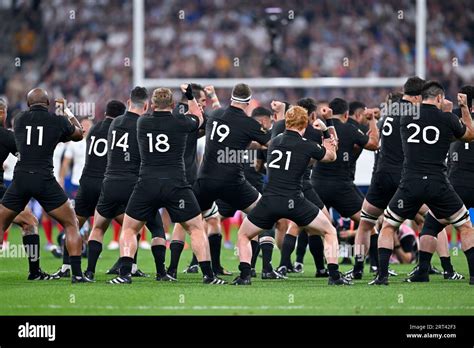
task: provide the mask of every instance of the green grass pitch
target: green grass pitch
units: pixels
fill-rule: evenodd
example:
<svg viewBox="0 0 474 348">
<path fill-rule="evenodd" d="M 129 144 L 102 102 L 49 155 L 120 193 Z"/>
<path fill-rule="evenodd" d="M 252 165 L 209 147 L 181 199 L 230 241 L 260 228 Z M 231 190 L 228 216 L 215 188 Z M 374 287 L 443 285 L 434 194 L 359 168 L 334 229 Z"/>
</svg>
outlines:
<svg viewBox="0 0 474 348">
<path fill-rule="evenodd" d="M 0 315 L 474 315 L 474 287 L 468 285 L 468 281 L 448 281 L 439 276 L 431 276 L 431 283 L 415 284 L 402 283 L 404 276 L 414 266 L 410 265 L 392 265 L 400 276 L 391 278 L 391 284 L 387 287 L 371 287 L 366 284 L 372 277 L 367 268 L 363 281 L 357 281 L 353 287 L 328 287 L 326 279 L 314 278 L 314 267 L 310 253 L 306 254 L 304 274 L 291 274 L 286 281 L 264 281 L 259 278 L 254 280 L 252 286 L 244 287 L 222 286 L 204 286 L 199 275 L 178 274 L 178 283 L 158 283 L 152 278 L 134 278 L 132 285 L 113 286 L 104 282 L 112 277 L 105 275 L 106 269 L 112 265 L 119 252 L 104 250 L 97 264 L 96 283 L 71 285 L 70 281 L 65 279 L 53 281 L 27 282 L 27 259 L 0 257 Z M 154 264 L 150 250 L 139 250 L 139 268 L 153 276 Z M 47 272 L 55 271 L 61 262 L 42 248 L 41 266 Z M 233 250 L 223 250 L 222 264 L 235 273 L 239 264 Z M 467 266 L 464 254 L 453 251 L 452 259 L 456 270 L 467 276 Z M 21 243 L 20 231 L 14 227 L 10 233 L 10 243 Z M 180 267 L 180 272 L 191 259 L 191 250 L 183 251 Z M 272 263 L 278 264 L 280 255 L 276 249 Z M 439 258 L 435 255 L 433 263 L 440 268 Z M 261 271 L 261 260 L 257 265 L 257 271 Z M 351 266 L 341 266 L 344 272 Z M 83 270 L 87 262 L 83 258 Z M 231 281 L 234 276 L 225 278 Z"/>
</svg>

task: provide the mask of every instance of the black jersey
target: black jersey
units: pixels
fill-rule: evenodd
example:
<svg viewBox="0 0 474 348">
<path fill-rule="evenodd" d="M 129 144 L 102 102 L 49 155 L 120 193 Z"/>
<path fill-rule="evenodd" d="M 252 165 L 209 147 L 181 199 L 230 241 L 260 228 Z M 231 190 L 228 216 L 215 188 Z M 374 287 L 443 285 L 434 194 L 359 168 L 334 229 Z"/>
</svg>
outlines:
<svg viewBox="0 0 474 348">
<path fill-rule="evenodd" d="M 268 150 L 268 182 L 264 190 L 265 195 L 273 194 L 276 195 L 290 195 L 292 196 L 302 194 L 302 179 L 305 172 L 311 159 L 321 160 L 325 155 L 326 149 L 320 145 L 304 138 L 294 131 L 285 130 L 285 132 L 273 139 Z"/>
<path fill-rule="evenodd" d="M 82 174 L 82 176 L 86 176 L 96 178 L 103 178 L 107 164 L 107 154 L 108 146 L 107 139 L 110 126 L 113 120 L 112 118 L 107 117 L 107 118 L 93 126 L 90 130 L 87 137 L 86 157 L 85 164 Z"/>
<path fill-rule="evenodd" d="M 189 133 L 196 132 L 199 127 L 199 119 L 193 115 L 186 115 L 182 114 L 174 115 L 170 112 L 155 111 L 152 115 L 142 116 L 138 122 L 138 139 L 141 158 L 140 178 L 144 178 L 173 179 L 186 182 L 186 176 L 184 159 L 184 155 L 186 147 L 186 140 Z"/>
<path fill-rule="evenodd" d="M 209 115 L 206 126 L 206 149 L 204 155 L 203 162 L 200 171 L 199 178 L 205 179 L 222 180 L 233 182 L 245 180 L 243 169 L 243 162 L 245 161 L 246 149 L 252 141 L 256 141 L 261 144 L 267 144 L 271 137 L 271 134 L 263 129 L 257 121 L 246 115 L 244 111 L 239 108 L 230 106 L 226 109 L 219 109 Z"/>
<path fill-rule="evenodd" d="M 448 160 L 449 170 L 449 176 L 450 182 L 454 185 L 465 185 L 472 186 L 472 176 L 474 172 L 474 144 L 457 140 L 451 143 L 450 147 Z M 457 117 L 461 117 L 461 111 L 459 108 L 452 111 Z M 472 114 L 473 118 L 474 114 Z"/>
<path fill-rule="evenodd" d="M 3 186 L 4 174 L 3 163 L 7 158 L 10 153 L 16 155 L 17 151 L 14 134 L 12 131 L 0 127 L 0 186 Z"/>
<path fill-rule="evenodd" d="M 363 148 L 357 145 L 355 145 L 353 151 L 353 155 L 351 158 L 350 168 L 351 172 L 351 179 L 354 180 L 355 178 L 356 167 L 357 161 L 361 154 L 363 150 Z M 369 129 L 367 126 L 360 124 L 355 120 L 351 118 L 350 117 L 346 123 L 351 124 L 355 127 L 359 129 L 365 134 L 367 134 Z"/>
<path fill-rule="evenodd" d="M 314 128 L 312 125 L 308 124 L 308 125 L 303 136 L 306 139 L 317 143 L 321 145 L 322 143 L 322 132 Z M 273 138 L 284 132 L 286 128 L 285 120 L 281 120 L 276 122 L 272 130 L 272 138 Z M 305 184 L 309 184 L 311 174 L 312 166 L 308 166 L 308 167 L 303 176 L 303 180 Z"/>
<path fill-rule="evenodd" d="M 184 154 L 184 159 L 186 174 L 187 179 L 189 183 L 193 183 L 196 180 L 198 168 L 197 163 L 197 143 L 199 136 L 199 129 L 205 129 L 206 119 L 207 119 L 206 115 L 203 115 L 204 121 L 200 128 L 192 132 L 188 133 L 186 143 L 186 148 Z M 188 105 L 183 103 L 178 103 L 178 104 L 173 111 L 173 115 L 176 116 L 186 114 L 188 111 Z"/>
<path fill-rule="evenodd" d="M 15 172 L 19 171 L 49 175 L 53 175 L 53 154 L 57 144 L 60 142 L 66 142 L 70 140 L 70 136 L 74 133 L 75 128 L 66 117 L 50 113 L 46 107 L 36 105 L 31 107 L 30 110 L 21 113 L 15 121 L 14 130 L 16 143 L 19 154 L 18 162 L 15 168 Z"/>
<path fill-rule="evenodd" d="M 380 147 L 378 151 L 375 172 L 380 172 L 401 173 L 403 166 L 404 157 L 401 137 L 400 132 L 400 120 L 406 115 L 415 114 L 417 106 L 406 100 L 401 100 L 400 102 L 392 103 L 391 107 L 383 118 L 383 122 L 381 126 L 380 135 Z"/>
<path fill-rule="evenodd" d="M 141 161 L 137 138 L 137 122 L 140 116 L 134 112 L 127 111 L 124 115 L 116 117 L 112 122 L 109 128 L 107 142 L 108 142 L 107 165 L 105 174 L 105 178 L 116 179 L 131 178 L 131 180 L 136 180 L 138 176 Z"/>
<path fill-rule="evenodd" d="M 317 163 L 313 170 L 313 177 L 316 179 L 330 180 L 332 179 L 336 180 L 353 181 L 353 178 L 351 166 L 355 161 L 354 145 L 356 145 L 362 148 L 366 145 L 370 138 L 358 128 L 353 125 L 348 123 L 344 123 L 340 120 L 335 118 L 333 122 L 339 141 L 337 152 L 337 157 L 336 161 L 328 163 Z"/>
<path fill-rule="evenodd" d="M 466 128 L 459 118 L 452 113 L 439 110 L 436 106 L 428 104 L 421 104 L 418 115 L 410 116 L 407 115 L 401 118 L 400 123 L 401 136 L 404 155 L 402 178 L 413 177 L 421 177 L 426 179 L 429 176 L 446 176 L 446 157 L 453 138 L 459 138 L 464 135 Z"/>
</svg>

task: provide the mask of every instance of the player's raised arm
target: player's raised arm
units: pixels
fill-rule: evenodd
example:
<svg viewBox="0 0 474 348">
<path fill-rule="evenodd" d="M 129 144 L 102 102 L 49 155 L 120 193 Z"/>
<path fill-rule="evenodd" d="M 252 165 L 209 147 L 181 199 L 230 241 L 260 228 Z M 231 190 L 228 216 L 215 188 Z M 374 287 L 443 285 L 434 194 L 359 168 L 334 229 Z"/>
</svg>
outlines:
<svg viewBox="0 0 474 348">
<path fill-rule="evenodd" d="M 199 121 L 199 127 L 203 124 L 204 120 L 202 110 L 194 97 L 192 89 L 191 84 L 184 84 L 180 86 L 181 90 L 186 98 L 188 99 L 188 109 L 189 113 L 198 117 Z"/>
<path fill-rule="evenodd" d="M 468 105 L 467 99 L 467 95 L 466 94 L 458 93 L 457 97 L 459 106 L 461 111 L 462 120 L 466 127 L 466 130 L 464 134 L 461 138 L 463 140 L 467 142 L 470 142 L 474 140 L 474 126 Z"/>
<path fill-rule="evenodd" d="M 207 98 L 209 98 L 211 101 L 212 109 L 215 110 L 221 108 L 221 105 L 214 88 L 214 86 L 210 85 L 204 88 Z"/>
<path fill-rule="evenodd" d="M 368 121 L 369 119 L 369 130 L 367 134 L 369 136 L 369 140 L 365 146 L 363 147 L 368 150 L 373 151 L 377 150 L 379 147 L 379 133 L 376 119 L 374 115 L 374 110 L 372 109 L 367 109 L 366 112 L 366 117 Z"/>
<path fill-rule="evenodd" d="M 58 110 L 62 110 L 62 115 L 67 118 L 70 123 L 75 127 L 74 131 L 69 137 L 70 140 L 75 141 L 79 141 L 83 139 L 84 132 L 80 123 L 71 111 L 66 105 L 65 103 L 65 99 L 61 98 L 55 100 L 56 104 Z"/>
<path fill-rule="evenodd" d="M 316 119 L 314 123 L 313 122 L 313 127 L 322 131 L 324 139 L 323 142 L 323 146 L 326 151 L 324 157 L 319 161 L 324 162 L 332 162 L 336 160 L 337 156 L 337 142 L 333 135 L 330 134 L 326 125 L 322 120 Z"/>
</svg>

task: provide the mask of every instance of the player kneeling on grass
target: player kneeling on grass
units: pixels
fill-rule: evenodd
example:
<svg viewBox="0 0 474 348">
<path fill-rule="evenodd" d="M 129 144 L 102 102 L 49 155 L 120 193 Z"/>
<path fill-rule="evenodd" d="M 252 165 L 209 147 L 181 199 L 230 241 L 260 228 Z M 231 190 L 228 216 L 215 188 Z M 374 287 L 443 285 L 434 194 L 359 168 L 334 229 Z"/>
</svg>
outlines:
<svg viewBox="0 0 474 348">
<path fill-rule="evenodd" d="M 268 151 L 268 171 L 269 181 L 260 200 L 244 221 L 239 229 L 237 245 L 239 251 L 240 267 L 241 274 L 231 284 L 236 285 L 251 285 L 251 267 L 250 263 L 252 255 L 250 240 L 264 230 L 269 230 L 280 218 L 285 218 L 295 222 L 300 228 L 304 228 L 311 235 L 318 234 L 324 236 L 326 258 L 330 275 L 328 283 L 332 285 L 351 285 L 349 281 L 342 276 L 338 269 L 338 242 L 335 228 L 321 210 L 315 205 L 305 198 L 302 192 L 302 177 L 311 160 L 330 162 L 336 160 L 336 141 L 330 134 L 322 121 L 316 121 L 323 128 L 324 140 L 322 146 L 302 137 L 308 124 L 308 113 L 303 107 L 295 106 L 288 110 L 285 117 L 286 129 L 284 133 L 276 137 L 272 141 Z"/>
<path fill-rule="evenodd" d="M 169 213 L 173 222 L 180 223 L 185 230 L 189 232 L 192 246 L 204 276 L 202 281 L 206 284 L 220 285 L 227 283 L 214 275 L 211 266 L 209 245 L 200 208 L 191 187 L 187 181 L 184 163 L 184 154 L 188 134 L 196 131 L 203 123 L 202 111 L 193 95 L 191 85 L 182 85 L 181 89 L 188 100 L 189 114 L 183 114 L 173 115 L 174 104 L 172 92 L 166 88 L 157 88 L 152 95 L 153 114 L 139 118 L 137 125 L 137 135 L 141 157 L 139 177 L 127 206 L 120 243 L 121 267 L 119 276 L 108 282 L 112 284 L 118 284 L 131 283 L 131 270 L 133 262 L 133 257 L 137 248 L 137 235 L 147 220 L 156 215 L 159 208 L 165 207 Z"/>
</svg>

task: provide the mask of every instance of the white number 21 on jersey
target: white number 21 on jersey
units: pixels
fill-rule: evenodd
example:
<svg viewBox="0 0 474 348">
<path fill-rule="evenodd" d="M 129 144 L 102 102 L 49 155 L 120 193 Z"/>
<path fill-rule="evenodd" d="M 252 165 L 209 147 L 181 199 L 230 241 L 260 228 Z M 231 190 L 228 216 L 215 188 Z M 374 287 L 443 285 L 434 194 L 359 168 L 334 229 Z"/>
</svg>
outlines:
<svg viewBox="0 0 474 348">
<path fill-rule="evenodd" d="M 276 158 L 274 160 L 270 162 L 269 167 L 272 168 L 280 169 L 281 168 L 279 164 L 276 163 L 278 162 L 282 159 L 283 155 L 282 151 L 278 150 L 273 150 L 271 153 L 271 155 L 276 154 Z M 291 157 L 291 151 L 286 151 L 286 158 L 284 170 L 288 170 L 289 168 L 290 161 Z"/>
</svg>

